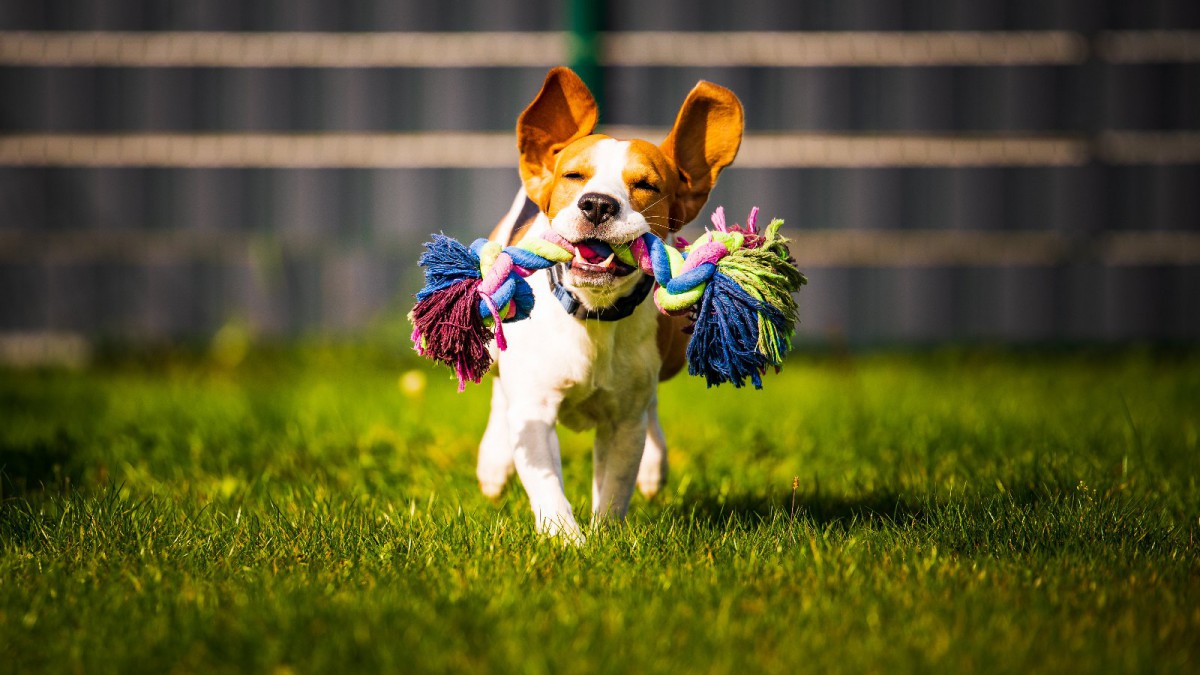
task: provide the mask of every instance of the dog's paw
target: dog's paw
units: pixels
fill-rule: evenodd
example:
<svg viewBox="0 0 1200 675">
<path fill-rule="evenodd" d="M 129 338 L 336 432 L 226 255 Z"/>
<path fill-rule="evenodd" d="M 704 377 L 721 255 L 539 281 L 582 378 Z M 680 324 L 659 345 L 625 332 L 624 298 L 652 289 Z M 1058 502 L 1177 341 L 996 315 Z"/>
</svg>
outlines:
<svg viewBox="0 0 1200 675">
<path fill-rule="evenodd" d="M 573 517 L 559 518 L 549 518 L 539 519 L 537 526 L 538 532 L 549 538 L 560 540 L 564 545 L 575 546 L 582 546 L 586 543 L 587 539 Z"/>
<path fill-rule="evenodd" d="M 664 455 L 652 456 L 650 452 L 646 452 L 640 465 L 636 481 L 639 491 L 648 499 L 652 499 L 665 487 L 668 477 L 667 463 Z"/>
<path fill-rule="evenodd" d="M 477 467 L 477 477 L 481 491 L 487 498 L 495 500 L 500 496 L 513 471 L 512 465 L 499 465 L 481 462 Z"/>
<path fill-rule="evenodd" d="M 661 475 L 654 475 L 644 476 L 639 473 L 637 484 L 639 491 L 648 499 L 653 499 L 662 489 L 666 484 L 666 477 Z M 647 472 L 656 474 L 658 472 Z"/>
<path fill-rule="evenodd" d="M 503 491 L 506 483 L 504 482 L 485 482 L 481 480 L 479 483 L 480 490 L 485 497 L 491 500 L 498 500 Z"/>
<path fill-rule="evenodd" d="M 504 485 L 508 483 L 508 476 L 496 480 L 479 478 L 479 491 L 484 492 L 484 496 L 493 500 L 500 498 L 500 492 L 504 492 Z"/>
</svg>

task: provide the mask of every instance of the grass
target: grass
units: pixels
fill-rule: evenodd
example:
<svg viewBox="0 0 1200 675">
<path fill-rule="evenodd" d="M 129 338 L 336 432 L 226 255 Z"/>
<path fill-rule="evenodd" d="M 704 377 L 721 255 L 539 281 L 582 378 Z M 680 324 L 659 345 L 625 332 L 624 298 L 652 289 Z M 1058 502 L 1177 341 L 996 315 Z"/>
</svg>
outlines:
<svg viewBox="0 0 1200 675">
<path fill-rule="evenodd" d="M 705 388 L 684 378 L 665 386 L 661 406 L 674 464 L 670 488 L 651 504 L 636 496 L 627 526 L 596 532 L 580 550 L 537 538 L 522 490 L 512 484 L 498 505 L 485 501 L 474 485 L 473 453 L 485 419 L 487 388 L 458 395 L 442 373 L 374 348 L 312 344 L 254 351 L 246 358 L 180 354 L 109 358 L 84 371 L 0 372 L 0 671 L 13 672 L 730 672 L 1196 672 L 1200 667 L 1200 462 L 1200 353 L 1143 350 L 1021 353 L 973 350 L 857 356 L 799 355 L 761 392 Z M 587 513 L 590 479 L 589 437 L 563 433 L 564 469 L 577 513 Z"/>
</svg>

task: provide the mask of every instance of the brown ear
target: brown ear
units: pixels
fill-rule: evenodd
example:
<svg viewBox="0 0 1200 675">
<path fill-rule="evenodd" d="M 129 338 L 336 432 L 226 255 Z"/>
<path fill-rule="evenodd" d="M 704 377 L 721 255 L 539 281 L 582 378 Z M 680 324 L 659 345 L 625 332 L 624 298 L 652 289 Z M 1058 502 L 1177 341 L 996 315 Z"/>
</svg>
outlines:
<svg viewBox="0 0 1200 675">
<path fill-rule="evenodd" d="M 557 67 L 549 71 L 539 94 L 521 114 L 517 123 L 518 146 L 520 154 L 520 174 L 528 195 L 543 211 L 547 208 L 557 153 L 571 143 L 590 134 L 596 125 L 598 117 L 597 105 L 591 93 L 581 79 L 567 67 Z"/>
<path fill-rule="evenodd" d="M 674 126 L 661 148 L 666 156 L 675 162 L 681 176 L 681 184 L 670 212 L 671 230 L 676 231 L 696 217 L 707 200 L 721 170 L 733 162 L 740 145 L 744 124 L 744 115 L 741 103 L 729 89 L 701 80 L 690 93 L 681 108 Z"/>
</svg>

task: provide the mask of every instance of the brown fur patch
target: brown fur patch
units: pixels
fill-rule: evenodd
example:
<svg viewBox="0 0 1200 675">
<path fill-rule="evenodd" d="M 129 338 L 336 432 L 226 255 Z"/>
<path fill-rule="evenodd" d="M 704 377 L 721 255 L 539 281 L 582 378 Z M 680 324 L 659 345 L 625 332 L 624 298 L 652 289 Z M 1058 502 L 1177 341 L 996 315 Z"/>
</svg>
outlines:
<svg viewBox="0 0 1200 675">
<path fill-rule="evenodd" d="M 628 189 L 632 208 L 643 215 L 656 235 L 664 239 L 697 216 L 722 169 L 733 161 L 741 141 L 743 122 L 742 106 L 732 92 L 711 83 L 699 82 L 681 108 L 671 133 L 660 147 L 639 139 L 630 140 L 630 159 L 621 176 Z M 550 71 L 540 93 L 518 119 L 518 143 L 521 154 L 521 175 L 532 204 L 552 219 L 563 207 L 574 203 L 595 169 L 588 156 L 595 143 L 608 137 L 591 133 L 599 116 L 593 97 L 576 75 L 563 67 Z M 688 317 L 658 317 L 657 344 L 662 360 L 660 380 L 668 379 L 682 370 L 686 357 Z M 503 224 L 492 231 L 492 239 L 516 243 L 527 234 L 533 221 L 523 211 L 508 232 L 502 232 Z M 567 179 L 563 175 L 572 173 L 580 174 Z"/>
</svg>

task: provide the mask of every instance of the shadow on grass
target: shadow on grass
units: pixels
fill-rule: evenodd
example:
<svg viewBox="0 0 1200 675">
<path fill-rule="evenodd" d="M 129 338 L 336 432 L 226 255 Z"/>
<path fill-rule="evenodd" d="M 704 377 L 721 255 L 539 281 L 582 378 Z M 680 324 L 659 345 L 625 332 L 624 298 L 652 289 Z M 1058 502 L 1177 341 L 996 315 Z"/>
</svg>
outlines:
<svg viewBox="0 0 1200 675">
<path fill-rule="evenodd" d="M 0 443 L 0 498 L 20 497 L 53 490 L 67 490 L 73 483 L 77 486 L 82 475 L 82 467 L 77 457 L 77 444 L 64 434 L 60 434 L 52 439 L 42 439 L 25 444 Z"/>
<path fill-rule="evenodd" d="M 705 495 L 679 503 L 680 511 L 698 522 L 713 525 L 723 524 L 733 520 L 748 523 L 769 522 L 777 518 L 803 518 L 819 526 L 841 523 L 908 523 L 924 521 L 928 516 L 927 503 L 923 500 L 891 491 L 881 491 L 858 495 L 807 493 L 797 493 L 793 502 L 790 495 L 782 500 L 759 495 L 738 494 L 725 496 Z"/>
</svg>

